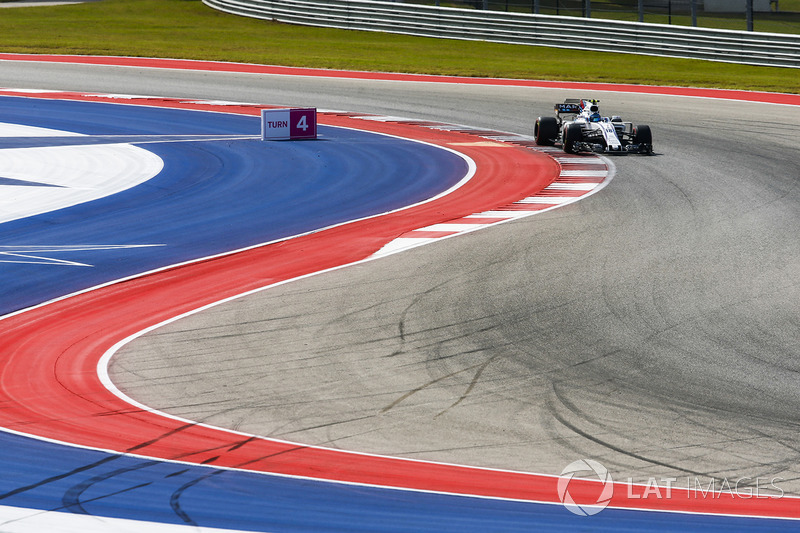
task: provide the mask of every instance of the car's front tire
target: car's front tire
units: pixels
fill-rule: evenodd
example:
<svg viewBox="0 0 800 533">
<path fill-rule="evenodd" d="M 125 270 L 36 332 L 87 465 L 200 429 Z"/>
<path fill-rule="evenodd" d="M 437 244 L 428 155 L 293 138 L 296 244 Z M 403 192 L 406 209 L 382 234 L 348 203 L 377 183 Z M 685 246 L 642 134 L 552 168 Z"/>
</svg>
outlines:
<svg viewBox="0 0 800 533">
<path fill-rule="evenodd" d="M 563 151 L 569 154 L 574 154 L 578 152 L 578 143 L 583 142 L 583 132 L 581 124 L 572 123 L 565 126 L 563 133 Z"/>
<path fill-rule="evenodd" d="M 534 136 L 536 144 L 542 146 L 552 146 L 558 138 L 559 126 L 556 118 L 552 117 L 538 117 L 535 123 L 534 130 Z"/>
<path fill-rule="evenodd" d="M 640 153 L 650 154 L 653 151 L 652 146 L 652 134 L 649 126 L 645 125 L 640 125 L 633 128 L 633 144 L 638 145 Z"/>
</svg>

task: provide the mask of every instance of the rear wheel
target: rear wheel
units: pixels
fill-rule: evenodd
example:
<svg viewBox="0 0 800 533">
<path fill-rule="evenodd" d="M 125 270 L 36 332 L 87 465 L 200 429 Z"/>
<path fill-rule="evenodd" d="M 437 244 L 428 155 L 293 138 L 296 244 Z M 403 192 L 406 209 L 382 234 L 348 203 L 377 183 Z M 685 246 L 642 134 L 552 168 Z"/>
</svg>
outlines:
<svg viewBox="0 0 800 533">
<path fill-rule="evenodd" d="M 583 136 L 582 127 L 580 124 L 572 123 L 565 126 L 563 134 L 563 149 L 565 153 L 573 154 L 578 152 L 577 144 L 583 141 Z"/>
<path fill-rule="evenodd" d="M 536 121 L 534 129 L 534 137 L 537 145 L 546 146 L 552 146 L 555 142 L 558 136 L 559 128 L 556 118 L 552 117 L 539 117 Z"/>
</svg>

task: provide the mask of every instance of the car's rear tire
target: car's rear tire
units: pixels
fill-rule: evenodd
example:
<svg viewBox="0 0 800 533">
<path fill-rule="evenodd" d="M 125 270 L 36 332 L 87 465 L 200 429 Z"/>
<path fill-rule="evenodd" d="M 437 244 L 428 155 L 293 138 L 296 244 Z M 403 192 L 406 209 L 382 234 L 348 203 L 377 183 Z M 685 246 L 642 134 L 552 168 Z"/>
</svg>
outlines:
<svg viewBox="0 0 800 533">
<path fill-rule="evenodd" d="M 577 144 L 583 141 L 583 132 L 581 124 L 572 123 L 565 126 L 563 133 L 563 151 L 569 154 L 573 154 L 578 152 Z"/>
<path fill-rule="evenodd" d="M 552 146 L 558 138 L 559 126 L 556 118 L 552 117 L 538 117 L 535 123 L 534 130 L 534 136 L 536 144 L 542 146 Z"/>
</svg>

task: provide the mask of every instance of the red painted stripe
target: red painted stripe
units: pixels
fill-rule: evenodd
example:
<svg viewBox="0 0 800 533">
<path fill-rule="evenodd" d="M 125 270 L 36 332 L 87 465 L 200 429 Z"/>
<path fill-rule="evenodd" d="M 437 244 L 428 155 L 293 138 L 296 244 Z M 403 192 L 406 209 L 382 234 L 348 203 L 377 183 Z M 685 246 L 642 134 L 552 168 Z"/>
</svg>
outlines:
<svg viewBox="0 0 800 533">
<path fill-rule="evenodd" d="M 508 218 L 492 217 L 472 217 L 470 218 L 462 218 L 450 221 L 447 223 L 460 224 L 467 224 L 484 225 L 493 224 L 509 220 Z"/>
<path fill-rule="evenodd" d="M 573 176 L 559 176 L 555 183 L 585 184 L 599 184 L 605 181 L 605 178 L 601 177 L 595 177 Z"/>
<path fill-rule="evenodd" d="M 548 204 L 526 203 L 516 203 L 495 208 L 494 211 L 538 211 L 554 207 L 560 204 Z"/>
<path fill-rule="evenodd" d="M 458 234 L 460 232 L 454 231 L 434 231 L 418 230 L 415 230 L 405 233 L 400 237 L 405 238 L 425 238 L 434 239 L 446 237 Z"/>
<path fill-rule="evenodd" d="M 636 85 L 630 84 L 596 83 L 461 77 L 412 74 L 382 73 L 290 67 L 194 60 L 61 55 L 19 54 L 2 53 L 0 60 L 15 61 L 31 61 L 122 66 L 190 70 L 203 70 L 219 72 L 228 72 L 358 79 L 447 83 L 478 85 L 509 86 L 603 91 L 725 99 L 789 105 L 800 105 L 800 95 L 792 94 L 720 89 Z"/>
<path fill-rule="evenodd" d="M 541 191 L 534 196 L 537 198 L 543 198 L 554 197 L 561 198 L 568 197 L 575 198 L 583 196 L 587 193 L 587 191 L 579 190 L 567 190 L 553 189 L 551 190 L 545 190 Z"/>
</svg>

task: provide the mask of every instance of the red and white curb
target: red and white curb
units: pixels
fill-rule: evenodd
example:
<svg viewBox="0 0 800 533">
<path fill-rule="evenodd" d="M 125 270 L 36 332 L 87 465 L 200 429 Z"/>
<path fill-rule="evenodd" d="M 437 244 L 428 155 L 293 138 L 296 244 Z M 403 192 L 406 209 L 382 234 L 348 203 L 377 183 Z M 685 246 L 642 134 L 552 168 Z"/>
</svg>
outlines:
<svg viewBox="0 0 800 533">
<path fill-rule="evenodd" d="M 570 155 L 555 147 L 538 146 L 531 136 L 432 122 L 374 115 L 350 115 L 358 119 L 412 124 L 423 127 L 468 133 L 491 141 L 518 145 L 548 154 L 559 164 L 560 170 L 558 177 L 548 186 L 536 194 L 497 208 L 406 232 L 380 249 L 372 257 L 381 257 L 455 236 L 475 231 L 499 224 L 527 217 L 570 204 L 587 197 L 605 187 L 615 175 L 615 167 L 608 159 L 595 155 Z"/>
</svg>

